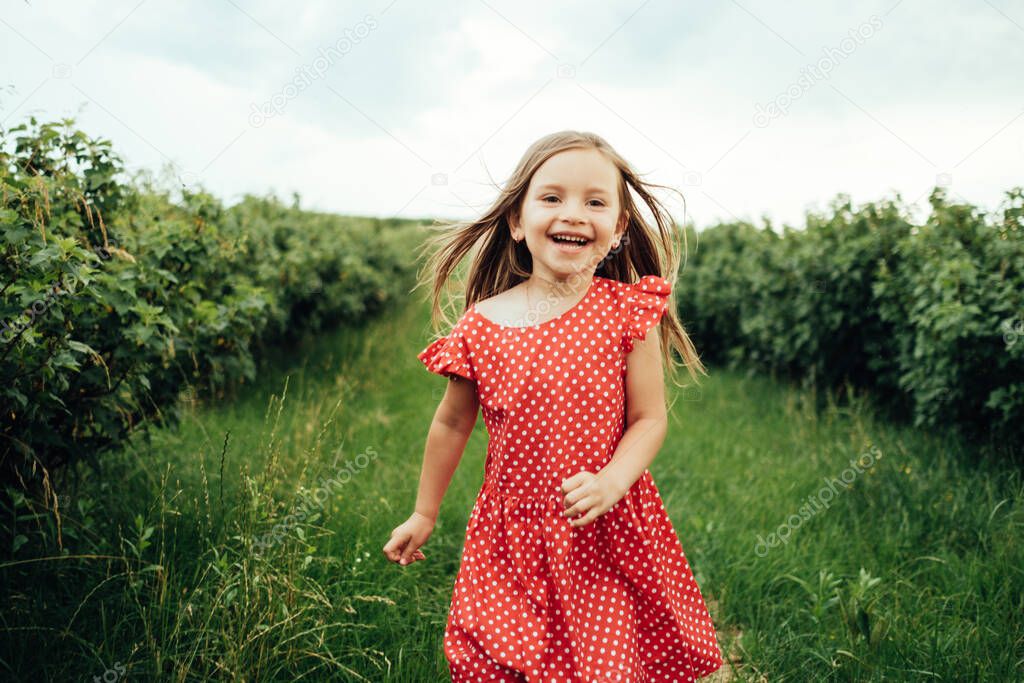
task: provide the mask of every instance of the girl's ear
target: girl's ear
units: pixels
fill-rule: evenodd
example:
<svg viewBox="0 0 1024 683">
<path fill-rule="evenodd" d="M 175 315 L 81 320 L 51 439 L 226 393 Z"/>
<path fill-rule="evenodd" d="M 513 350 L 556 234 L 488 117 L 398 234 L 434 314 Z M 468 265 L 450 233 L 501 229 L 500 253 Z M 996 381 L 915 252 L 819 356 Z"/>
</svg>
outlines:
<svg viewBox="0 0 1024 683">
<path fill-rule="evenodd" d="M 508 220 L 510 231 L 510 236 L 514 242 L 519 242 L 521 238 L 517 238 L 517 234 L 519 231 L 519 223 L 518 216 L 514 215 L 509 215 Z"/>
<path fill-rule="evenodd" d="M 618 249 L 620 245 L 626 229 L 628 225 L 628 215 L 624 210 L 621 214 L 616 226 L 614 234 L 614 240 L 612 246 L 613 249 Z"/>
</svg>

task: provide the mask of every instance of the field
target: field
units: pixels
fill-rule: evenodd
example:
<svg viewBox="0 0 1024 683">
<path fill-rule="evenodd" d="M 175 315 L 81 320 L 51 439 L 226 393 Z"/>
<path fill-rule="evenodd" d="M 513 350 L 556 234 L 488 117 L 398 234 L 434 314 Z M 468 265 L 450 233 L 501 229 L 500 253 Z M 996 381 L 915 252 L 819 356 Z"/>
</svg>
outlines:
<svg viewBox="0 0 1024 683">
<path fill-rule="evenodd" d="M 129 1 L 92 7 L 15 0 L 2 11 L 0 51 L 9 67 L 0 96 L 0 681 L 421 683 L 451 681 L 459 639 L 444 640 L 449 619 L 527 683 L 552 683 L 560 662 L 583 683 L 672 683 L 701 667 L 664 634 L 672 616 L 713 663 L 707 606 L 724 662 L 707 683 L 1024 681 L 1024 112 L 1019 99 L 1024 5 L 1010 2 L 910 3 L 546 3 L 194 3 Z M 552 502 L 545 477 L 589 484 L 608 454 L 623 477 L 656 484 L 658 510 L 605 476 L 563 501 L 587 516 L 596 545 L 531 515 Z M 658 374 L 646 354 L 632 355 L 621 387 L 622 352 L 657 323 L 669 422 L 663 441 Z M 485 471 L 501 491 L 493 508 L 480 499 Z M 621 284 L 605 298 L 591 276 Z M 510 562 L 514 571 L 488 575 L 489 561 Z M 507 454 L 490 449 L 488 423 Z M 480 382 L 448 382 L 448 370 Z M 465 419 L 476 391 L 477 422 Z"/>
<path fill-rule="evenodd" d="M 62 495 L 62 537 L 76 537 L 74 555 L 56 551 L 56 527 L 38 507 L 4 511 L 54 539 L 52 555 L 14 558 L 0 565 L 4 594 L 0 666 L 12 680 L 69 680 L 124 673 L 133 680 L 261 680 L 446 681 L 441 638 L 467 517 L 481 477 L 486 434 L 479 422 L 424 551 L 428 560 L 403 568 L 385 561 L 381 549 L 391 531 L 412 509 L 425 434 L 445 380 L 425 371 L 414 356 L 429 338 L 427 310 L 416 292 L 411 301 L 360 327 L 347 327 L 269 355 L 245 395 L 228 402 L 186 402 L 181 428 L 156 430 L 107 459 L 102 479 L 89 474 Z M 815 410 L 819 398 L 771 379 L 713 368 L 702 388 L 676 394 L 668 439 L 651 468 L 730 656 L 722 680 L 1012 680 L 1024 660 L 1024 552 L 1021 547 L 1023 489 L 1019 470 L 937 434 L 875 419 L 866 401 Z M 758 541 L 786 526 L 788 539 L 771 547 Z M 314 514 L 301 521 L 287 516 L 301 509 Z"/>
</svg>

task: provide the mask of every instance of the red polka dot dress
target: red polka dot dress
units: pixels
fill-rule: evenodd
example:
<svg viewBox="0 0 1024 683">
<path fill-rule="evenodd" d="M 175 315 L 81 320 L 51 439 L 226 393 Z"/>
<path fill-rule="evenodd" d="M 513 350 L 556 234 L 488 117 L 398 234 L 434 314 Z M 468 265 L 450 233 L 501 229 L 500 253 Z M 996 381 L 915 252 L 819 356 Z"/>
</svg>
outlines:
<svg viewBox="0 0 1024 683">
<path fill-rule="evenodd" d="M 459 375 L 475 382 L 488 436 L 484 481 L 468 520 L 461 564 L 455 580 L 444 637 L 444 650 L 454 682 L 503 681 L 594 683 L 684 683 L 711 673 L 723 664 L 715 629 L 650 471 L 646 470 L 620 501 L 589 525 L 574 528 L 563 514 L 561 481 L 583 470 L 596 473 L 609 462 L 624 431 L 626 354 L 659 321 L 668 304 L 670 282 L 648 274 L 633 285 L 594 275 L 582 300 L 560 316 L 533 326 L 511 327 L 491 321 L 470 305 L 448 335 L 434 341 L 417 355 L 431 373 Z"/>
</svg>

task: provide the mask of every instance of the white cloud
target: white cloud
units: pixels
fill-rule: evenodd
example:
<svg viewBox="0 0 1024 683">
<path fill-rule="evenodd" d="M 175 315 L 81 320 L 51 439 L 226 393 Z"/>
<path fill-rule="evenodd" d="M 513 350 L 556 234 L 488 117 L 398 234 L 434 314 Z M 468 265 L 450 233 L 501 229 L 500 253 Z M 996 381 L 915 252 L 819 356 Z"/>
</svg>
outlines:
<svg viewBox="0 0 1024 683">
<path fill-rule="evenodd" d="M 73 64 L 138 3 L 128 2 L 102 13 L 86 5 L 47 18 L 44 7 L 13 8 L 0 27 L 0 53 L 18 93 L 0 98 L 0 115 L 10 126 L 33 112 L 45 119 L 75 112 L 87 102 L 78 124 L 91 135 L 107 137 L 132 164 L 158 168 L 167 154 L 225 200 L 274 187 L 282 197 L 297 189 L 309 207 L 348 213 L 457 217 L 474 216 L 494 195 L 489 181 L 502 182 L 527 146 L 539 136 L 565 127 L 599 132 L 652 181 L 679 187 L 687 197 L 688 216 L 700 225 L 735 216 L 801 225 L 804 208 L 824 205 L 840 191 L 863 203 L 900 191 L 907 202 L 927 194 L 939 173 L 952 172 L 953 190 L 968 201 L 992 208 L 1019 178 L 1024 146 L 1024 117 L 1012 81 L 1022 50 L 1006 17 L 962 2 L 941 13 L 905 4 L 881 3 L 856 11 L 839 5 L 798 7 L 743 3 L 756 18 L 734 6 L 699 9 L 641 7 L 629 2 L 595 13 L 583 4 L 551 9 L 540 3 L 452 3 L 435 13 L 399 3 L 344 10 L 323 2 L 289 13 L 267 3 L 243 6 L 252 19 L 233 8 L 191 4 L 184 10 L 146 2 L 111 33 L 67 79 L 55 78 L 51 60 Z M 360 48 L 257 129 L 249 125 L 250 106 L 278 93 L 300 67 L 368 13 L 381 25 Z M 885 17 L 881 31 L 792 104 L 789 113 L 760 129 L 753 125 L 754 106 L 773 97 L 872 12 Z M 574 64 L 600 46 L 572 78 L 558 78 L 558 60 Z M 932 40 L 933 50 L 919 50 L 916 40 Z M 298 56 L 268 34 L 269 30 L 295 48 Z M 436 173 L 447 174 L 447 184 L 432 184 Z M 665 197 L 682 218 L 681 205 L 670 195 Z M 328 87 L 344 95 L 359 111 L 339 99 Z M 933 37 L 959 35 L 956 44 Z M 985 67 L 972 55 L 985 54 Z"/>
</svg>

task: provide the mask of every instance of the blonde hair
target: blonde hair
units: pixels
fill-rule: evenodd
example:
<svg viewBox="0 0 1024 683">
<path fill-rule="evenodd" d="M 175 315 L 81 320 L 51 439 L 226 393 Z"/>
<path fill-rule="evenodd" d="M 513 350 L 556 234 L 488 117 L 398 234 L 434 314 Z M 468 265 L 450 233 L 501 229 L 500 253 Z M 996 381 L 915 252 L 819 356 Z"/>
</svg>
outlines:
<svg viewBox="0 0 1024 683">
<path fill-rule="evenodd" d="M 429 257 L 418 275 L 415 289 L 432 284 L 432 325 L 450 327 L 454 324 L 442 307 L 442 292 L 465 256 L 473 250 L 465 288 L 463 311 L 476 302 L 498 294 L 527 279 L 532 272 L 532 258 L 524 241 L 516 242 L 511 238 L 510 225 L 519 218 L 524 196 L 537 169 L 555 154 L 572 149 L 592 149 L 600 151 L 619 171 L 618 196 L 621 210 L 626 217 L 626 227 L 620 243 L 597 266 L 594 274 L 630 284 L 644 275 L 657 275 L 674 284 L 679 267 L 678 233 L 682 233 L 684 258 L 686 246 L 686 230 L 677 230 L 664 205 L 651 193 L 653 188 L 673 189 L 642 180 L 630 165 L 600 136 L 590 132 L 562 131 L 541 137 L 527 149 L 496 199 L 482 217 L 468 222 L 436 223 L 428 228 L 439 233 L 428 237 L 417 256 L 429 251 Z M 676 364 L 671 349 L 677 349 L 693 381 L 699 385 L 698 373 L 708 375 L 678 317 L 672 294 L 666 311 L 659 324 L 664 333 L 660 334 L 662 355 L 674 381 L 676 377 Z M 639 213 L 630 188 L 652 212 L 656 227 L 650 226 Z"/>
</svg>

